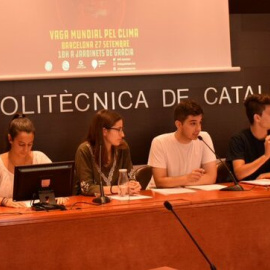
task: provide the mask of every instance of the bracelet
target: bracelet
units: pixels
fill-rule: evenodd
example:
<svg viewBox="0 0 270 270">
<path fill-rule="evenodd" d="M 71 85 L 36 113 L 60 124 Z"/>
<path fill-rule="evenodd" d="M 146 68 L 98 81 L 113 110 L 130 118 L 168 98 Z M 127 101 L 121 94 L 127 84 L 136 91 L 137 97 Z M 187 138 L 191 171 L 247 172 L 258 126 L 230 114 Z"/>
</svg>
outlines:
<svg viewBox="0 0 270 270">
<path fill-rule="evenodd" d="M 114 193 L 112 190 L 113 186 L 112 184 L 110 187 L 110 193 L 112 194 L 116 194 L 118 193 Z"/>
</svg>

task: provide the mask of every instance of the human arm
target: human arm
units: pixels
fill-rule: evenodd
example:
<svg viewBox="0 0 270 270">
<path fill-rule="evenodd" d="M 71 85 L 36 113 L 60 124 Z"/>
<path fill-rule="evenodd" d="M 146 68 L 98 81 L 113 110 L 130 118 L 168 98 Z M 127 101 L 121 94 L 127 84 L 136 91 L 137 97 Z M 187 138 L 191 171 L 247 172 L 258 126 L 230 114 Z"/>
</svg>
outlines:
<svg viewBox="0 0 270 270">
<path fill-rule="evenodd" d="M 123 168 L 126 168 L 128 172 L 129 176 L 133 170 L 133 165 L 132 163 L 130 149 L 126 141 L 124 141 L 125 146 L 125 150 L 123 152 Z M 128 182 L 129 188 L 129 193 L 130 195 L 137 194 L 140 192 L 141 188 L 141 186 L 139 182 L 134 179 L 129 177 L 130 179 L 129 184 Z"/>
<path fill-rule="evenodd" d="M 130 150 L 128 145 L 124 140 L 122 146 L 118 151 L 117 168 L 114 175 L 114 179 L 112 182 L 112 186 L 108 192 L 107 194 L 113 193 L 114 194 L 118 193 L 118 185 L 119 169 L 127 169 L 129 181 L 128 183 L 129 187 L 128 189 L 130 195 L 137 194 L 141 190 L 141 186 L 139 182 L 134 179 L 133 171 L 133 167 L 131 159 Z M 108 189 L 108 188 L 104 186 L 105 194 Z"/>
<path fill-rule="evenodd" d="M 0 197 L 0 205 L 6 207 L 21 208 L 27 207 L 26 206 L 26 204 L 22 202 L 15 202 L 11 199 L 13 198 Z"/>
<path fill-rule="evenodd" d="M 263 155 L 261 156 L 252 162 L 248 163 L 245 163 L 245 160 L 241 159 L 233 160 L 232 164 L 233 166 L 233 168 L 236 178 L 240 181 L 244 179 L 255 172 L 270 158 L 265 155 Z M 257 179 L 259 179 L 264 178 L 260 176 L 258 177 L 261 177 Z M 270 177 L 263 177 L 266 178 L 270 178 Z"/>
<path fill-rule="evenodd" d="M 169 177 L 167 174 L 167 169 L 161 168 L 152 168 L 153 176 L 156 186 L 162 188 L 168 188 L 181 186 L 192 185 L 198 185 L 211 184 L 215 183 L 217 174 L 216 163 L 215 161 L 202 165 L 202 168 L 195 169 L 190 173 L 185 175 L 179 176 Z"/>
<path fill-rule="evenodd" d="M 88 195 L 93 195 L 100 192 L 100 186 L 95 183 L 94 162 L 93 160 L 89 149 L 90 145 L 87 145 L 87 143 L 82 143 L 78 148 L 76 152 L 75 159 L 75 176 L 79 184 L 80 193 L 83 195 L 90 196 Z M 106 191 L 106 193 L 108 188 L 107 186 Z"/>
<path fill-rule="evenodd" d="M 270 172 L 268 173 L 264 173 L 259 175 L 256 179 L 270 179 Z"/>
<path fill-rule="evenodd" d="M 129 195 L 139 194 L 138 193 L 140 192 L 141 188 L 141 186 L 139 182 L 134 180 L 130 180 L 128 183 L 128 189 Z M 118 185 L 114 185 L 110 187 L 105 186 L 104 189 L 105 194 L 109 195 L 112 194 L 118 194 L 118 190 L 119 191 Z"/>
<path fill-rule="evenodd" d="M 14 174 L 9 171 L 8 170 L 4 165 L 3 161 L 2 163 L 3 157 L 0 157 L 0 202 L 0 206 L 9 207 L 19 208 L 20 207 L 26 207 L 26 205 L 22 202 L 14 202 L 12 198 L 13 190 L 13 184 Z"/>
<path fill-rule="evenodd" d="M 261 174 L 268 173 L 261 169 L 265 163 L 269 162 L 270 154 L 270 136 L 266 136 L 264 143 L 262 141 L 259 148 L 262 150 L 258 150 L 258 146 L 252 142 L 257 140 L 245 139 L 236 137 L 231 139 L 229 147 L 229 154 L 231 159 L 234 172 L 237 179 L 241 181 L 241 180 L 245 179 L 253 174 L 253 177 L 257 179 L 259 172 L 256 171 L 261 170 Z"/>
</svg>

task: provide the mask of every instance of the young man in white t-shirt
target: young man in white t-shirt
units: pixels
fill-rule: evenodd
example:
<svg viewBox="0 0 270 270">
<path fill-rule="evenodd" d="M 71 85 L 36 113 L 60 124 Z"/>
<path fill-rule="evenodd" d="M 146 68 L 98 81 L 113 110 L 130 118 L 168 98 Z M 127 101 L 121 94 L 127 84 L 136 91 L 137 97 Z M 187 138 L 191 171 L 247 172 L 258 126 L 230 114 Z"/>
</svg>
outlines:
<svg viewBox="0 0 270 270">
<path fill-rule="evenodd" d="M 201 127 L 203 115 L 203 110 L 195 101 L 187 100 L 179 103 L 176 107 L 174 112 L 174 116 L 176 131 L 172 133 L 163 134 L 154 138 L 152 142 L 148 161 L 148 165 L 152 166 L 153 178 L 157 187 L 164 188 L 176 187 L 190 185 L 196 185 L 211 184 L 215 183 L 217 174 L 216 163 L 216 155 L 204 144 L 207 143 L 214 152 L 213 144 L 210 135 L 206 132 L 201 132 Z M 202 137 L 204 141 L 198 139 L 198 135 Z"/>
</svg>

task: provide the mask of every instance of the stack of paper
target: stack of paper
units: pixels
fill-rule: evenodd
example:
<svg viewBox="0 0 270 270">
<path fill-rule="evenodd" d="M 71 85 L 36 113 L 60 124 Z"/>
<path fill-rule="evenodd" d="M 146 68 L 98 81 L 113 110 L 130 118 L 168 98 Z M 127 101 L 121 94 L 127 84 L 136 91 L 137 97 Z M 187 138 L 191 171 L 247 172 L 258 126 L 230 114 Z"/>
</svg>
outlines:
<svg viewBox="0 0 270 270">
<path fill-rule="evenodd" d="M 270 179 L 258 179 L 256 180 L 248 180 L 250 181 L 246 180 L 240 182 L 242 183 L 248 184 L 259 185 L 266 186 L 270 186 Z"/>
</svg>

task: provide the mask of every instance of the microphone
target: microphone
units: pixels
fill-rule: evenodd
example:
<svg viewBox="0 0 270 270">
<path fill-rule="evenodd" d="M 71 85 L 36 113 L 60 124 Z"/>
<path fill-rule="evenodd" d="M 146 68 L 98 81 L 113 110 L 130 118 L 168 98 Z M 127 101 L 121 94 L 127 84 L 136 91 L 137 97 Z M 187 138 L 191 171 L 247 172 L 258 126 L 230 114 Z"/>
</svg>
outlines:
<svg viewBox="0 0 270 270">
<path fill-rule="evenodd" d="M 211 152 L 215 154 L 216 158 L 221 162 L 228 172 L 230 176 L 234 183 L 234 185 L 232 186 L 226 187 L 219 190 L 221 191 L 244 191 L 244 188 L 240 185 L 239 184 L 235 177 L 231 171 L 228 167 L 226 163 L 223 161 L 222 160 L 208 144 L 203 140 L 202 136 L 199 135 L 198 138 L 201 141 L 209 148 Z"/>
<path fill-rule="evenodd" d="M 216 270 L 216 269 L 215 265 L 211 263 L 211 262 L 206 255 L 202 249 L 196 241 L 192 235 L 184 224 L 181 220 L 180 218 L 173 209 L 173 208 L 170 202 L 169 201 L 165 201 L 164 204 L 165 208 L 173 213 L 174 215 L 178 220 L 189 236 L 193 242 L 199 250 L 210 266 L 210 269 L 212 270 Z"/>
<path fill-rule="evenodd" d="M 100 194 L 100 197 L 94 198 L 93 201 L 94 203 L 99 204 L 105 204 L 110 202 L 110 198 L 104 195 L 104 191 L 101 175 L 101 154 L 102 146 L 100 143 L 99 154 L 99 165 L 100 169 L 99 176 Z"/>
</svg>

